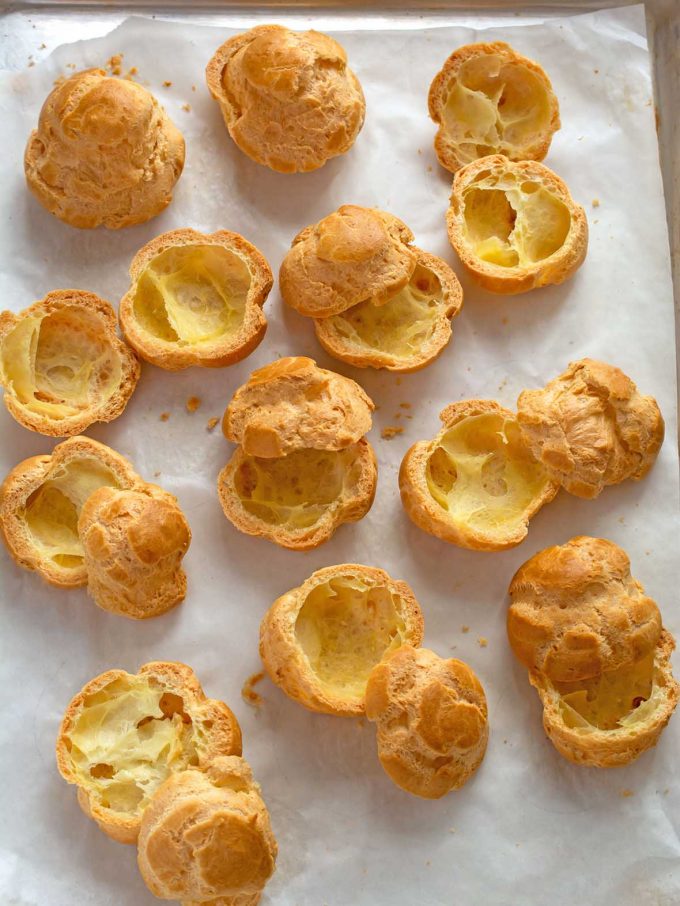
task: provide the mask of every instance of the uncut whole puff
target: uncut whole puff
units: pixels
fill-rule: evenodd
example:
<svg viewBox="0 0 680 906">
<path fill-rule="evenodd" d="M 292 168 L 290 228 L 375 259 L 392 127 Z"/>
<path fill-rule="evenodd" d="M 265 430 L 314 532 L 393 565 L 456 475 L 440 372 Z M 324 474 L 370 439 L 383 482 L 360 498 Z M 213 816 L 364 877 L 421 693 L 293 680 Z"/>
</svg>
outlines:
<svg viewBox="0 0 680 906">
<path fill-rule="evenodd" d="M 160 213 L 172 201 L 172 191 L 184 167 L 185 149 L 184 139 L 158 102 L 148 90 L 131 80 L 109 77 L 102 69 L 90 69 L 73 75 L 56 86 L 44 102 L 39 118 L 38 128 L 31 133 L 25 150 L 24 165 L 28 186 L 43 206 L 54 215 L 74 227 L 93 228 L 101 225 L 117 229 L 144 222 Z"/>
<path fill-rule="evenodd" d="M 287 173 L 311 171 L 323 165 L 328 159 L 346 152 L 353 144 L 364 122 L 365 102 L 360 83 L 348 66 L 344 48 L 329 36 L 316 31 L 294 32 L 279 25 L 262 25 L 229 39 L 215 52 L 206 69 L 206 80 L 211 94 L 219 104 L 229 133 L 239 148 L 255 161 L 277 171 Z"/>
</svg>

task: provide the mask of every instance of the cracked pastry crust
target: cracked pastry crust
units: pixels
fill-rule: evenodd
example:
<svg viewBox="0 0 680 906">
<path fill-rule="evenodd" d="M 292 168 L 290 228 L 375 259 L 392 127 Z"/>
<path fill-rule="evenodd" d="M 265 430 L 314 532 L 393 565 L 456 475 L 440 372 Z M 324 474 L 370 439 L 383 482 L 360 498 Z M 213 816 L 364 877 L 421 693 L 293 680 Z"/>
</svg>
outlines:
<svg viewBox="0 0 680 906">
<path fill-rule="evenodd" d="M 410 587 L 403 581 L 393 580 L 384 570 L 355 564 L 342 564 L 317 570 L 299 587 L 293 589 L 276 600 L 263 619 L 260 629 L 260 655 L 270 678 L 291 698 L 313 711 L 344 716 L 363 715 L 366 683 L 373 667 L 389 652 L 406 645 L 419 645 L 423 635 L 423 619 L 420 607 Z"/>
<path fill-rule="evenodd" d="M 169 776 L 154 794 L 143 815 L 138 842 L 138 865 L 144 881 L 153 894 L 161 899 L 206 903 L 222 902 L 237 904 L 255 903 L 274 870 L 277 848 L 266 806 L 248 764 L 238 756 L 222 756 L 216 758 L 202 771 L 191 768 Z"/>
<path fill-rule="evenodd" d="M 162 234 L 147 244 L 135 255 L 130 266 L 131 287 L 120 302 L 120 324 L 126 339 L 142 358 L 161 368 L 173 371 L 193 366 L 220 367 L 234 364 L 247 356 L 260 344 L 268 325 L 262 308 L 272 286 L 272 272 L 265 258 L 257 248 L 238 234 L 222 230 L 208 235 L 191 229 L 179 229 Z"/>
<path fill-rule="evenodd" d="M 153 95 L 141 85 L 131 80 L 109 77 L 102 69 L 90 69 L 73 75 L 56 86 L 44 102 L 37 129 L 32 132 L 26 146 L 24 164 L 28 186 L 41 204 L 52 214 L 74 227 L 93 228 L 102 225 L 112 230 L 144 222 L 160 213 L 172 201 L 172 191 L 183 169 L 185 153 L 184 139 Z"/>
<path fill-rule="evenodd" d="M 344 153 L 351 148 L 363 124 L 365 112 L 365 102 L 360 83 L 347 64 L 346 54 L 341 45 L 327 35 L 315 31 L 295 32 L 278 25 L 262 25 L 229 39 L 216 52 L 206 67 L 206 80 L 211 95 L 218 102 L 229 133 L 240 150 L 258 163 L 283 173 L 306 172 L 322 166 L 328 159 Z"/>
<path fill-rule="evenodd" d="M 478 159 L 462 168 L 455 174 L 447 219 L 449 239 L 466 270 L 485 290 L 501 294 L 517 294 L 548 285 L 561 283 L 573 275 L 584 261 L 588 243 L 588 227 L 584 209 L 573 200 L 565 183 L 544 165 L 535 161 L 512 162 L 499 154 Z"/>
<path fill-rule="evenodd" d="M 142 666 L 136 675 L 120 670 L 110 670 L 88 682 L 69 704 L 60 728 L 56 746 L 57 766 L 63 778 L 78 787 L 78 801 L 85 814 L 94 819 L 106 834 L 121 843 L 136 843 L 143 815 L 161 784 L 171 776 L 192 767 L 203 770 L 220 755 L 241 755 L 241 731 L 235 716 L 223 702 L 207 698 L 192 669 L 182 663 L 152 662 Z"/>
<path fill-rule="evenodd" d="M 145 619 L 161 615 L 181 602 L 186 594 L 187 580 L 181 564 L 191 541 L 190 529 L 174 495 L 154 485 L 146 484 L 141 488 L 123 489 L 104 486 L 93 492 L 84 504 L 78 520 L 77 531 L 83 550 L 88 583 L 88 591 L 98 606 L 107 611 L 135 619 Z"/>
<path fill-rule="evenodd" d="M 20 567 L 38 572 L 48 583 L 65 588 L 81 586 L 87 583 L 85 556 L 78 528 L 78 520 L 84 505 L 92 493 L 103 486 L 126 489 L 138 489 L 145 484 L 125 458 L 110 448 L 87 437 L 73 437 L 57 445 L 51 455 L 34 456 L 22 461 L 9 472 L 0 488 L 0 527 L 3 539 L 12 558 Z"/>
<path fill-rule="evenodd" d="M 402 645 L 374 667 L 368 679 L 365 698 L 366 717 L 376 723 L 379 758 L 384 769 L 395 784 L 410 793 L 429 799 L 438 799 L 455 789 L 460 789 L 478 769 L 484 757 L 488 738 L 487 704 L 483 687 L 470 667 L 457 659 L 443 659 L 430 650 Z"/>
<path fill-rule="evenodd" d="M 671 673 L 670 656 L 675 644 L 672 635 L 663 628 L 658 607 L 630 573 L 630 560 L 623 550 L 608 540 L 579 536 L 560 546 L 544 549 L 525 563 L 514 576 L 509 589 L 511 601 L 507 621 L 508 639 L 517 658 L 529 671 L 529 679 L 541 698 L 545 731 L 561 755 L 578 764 L 607 767 L 627 764 L 656 744 L 677 703 L 679 688 Z"/>
<path fill-rule="evenodd" d="M 570 363 L 563 373 L 539 390 L 525 390 L 520 394 L 517 404 L 517 419 L 525 442 L 553 479 L 561 484 L 569 493 L 586 498 L 596 498 L 605 487 L 628 479 L 639 480 L 648 473 L 655 461 L 664 438 L 664 422 L 655 398 L 639 394 L 634 382 L 618 368 L 591 358 Z"/>
<path fill-rule="evenodd" d="M 522 440 L 514 414 L 491 400 L 471 400 L 452 404 L 439 414 L 444 426 L 434 439 L 417 443 L 408 450 L 401 464 L 399 482 L 402 503 L 410 519 L 423 530 L 449 543 L 476 550 L 503 550 L 517 545 L 526 537 L 529 519 L 546 503 L 554 498 L 559 488 L 535 460 Z"/>
<path fill-rule="evenodd" d="M 92 293 L 72 289 L 49 292 L 44 298 L 18 314 L 7 311 L 0 313 L 0 382 L 4 389 L 4 402 L 11 415 L 24 427 L 45 435 L 60 437 L 78 434 L 97 421 L 110 422 L 121 414 L 135 388 L 140 375 L 140 365 L 133 351 L 117 337 L 115 314 L 109 303 Z"/>
<path fill-rule="evenodd" d="M 453 173 L 476 159 L 493 154 L 501 154 L 513 161 L 530 160 L 542 161 L 548 152 L 554 132 L 560 128 L 559 105 L 548 77 L 540 65 L 516 52 L 511 46 L 503 42 L 469 44 L 459 48 L 450 55 L 431 84 L 428 101 L 430 118 L 439 126 L 434 141 L 435 151 L 441 165 Z"/>
</svg>

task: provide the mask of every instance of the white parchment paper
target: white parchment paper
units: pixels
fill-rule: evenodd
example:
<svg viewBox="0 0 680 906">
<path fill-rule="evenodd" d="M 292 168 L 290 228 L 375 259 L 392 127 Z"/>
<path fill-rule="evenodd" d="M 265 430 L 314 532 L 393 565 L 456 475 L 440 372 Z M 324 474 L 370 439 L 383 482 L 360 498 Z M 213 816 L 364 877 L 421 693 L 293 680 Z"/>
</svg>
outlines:
<svg viewBox="0 0 680 906">
<path fill-rule="evenodd" d="M 263 789 L 280 847 L 278 869 L 262 900 L 269 906 L 453 906 L 573 906 L 669 906 L 680 902 L 678 746 L 680 718 L 675 717 L 658 746 L 630 767 L 608 771 L 578 768 L 561 759 L 542 734 L 540 703 L 506 645 L 506 588 L 515 569 L 537 550 L 582 533 L 609 537 L 630 552 L 634 573 L 659 602 L 668 628 L 680 633 L 678 597 L 678 477 L 673 316 L 667 239 L 643 12 L 641 7 L 527 24 L 519 17 L 488 28 L 449 27 L 337 32 L 367 93 L 367 121 L 353 151 L 312 174 L 285 177 L 255 165 L 235 148 L 204 85 L 203 66 L 230 31 L 133 18 L 106 37 L 61 47 L 35 69 L 0 76 L 1 145 L 0 286 L 3 307 L 20 310 L 56 287 L 79 287 L 97 292 L 115 305 L 127 288 L 127 267 L 136 249 L 168 228 L 236 229 L 263 250 L 275 272 L 295 232 L 346 202 L 379 206 L 403 218 L 415 232 L 417 244 L 458 266 L 443 225 L 451 180 L 434 158 L 426 101 L 430 81 L 451 49 L 469 41 L 502 39 L 545 64 L 559 97 L 563 124 L 546 159 L 587 209 L 592 238 L 585 266 L 567 284 L 508 299 L 487 295 L 463 279 L 466 300 L 451 343 L 437 362 L 418 374 L 403 376 L 350 368 L 327 357 L 315 341 L 311 323 L 283 308 L 276 286 L 265 308 L 270 324 L 266 339 L 248 360 L 229 369 L 169 374 L 148 365 L 122 418 L 87 432 L 130 457 L 140 473 L 177 494 L 192 526 L 193 542 L 185 562 L 190 586 L 186 603 L 170 614 L 140 625 L 99 611 L 83 592 L 51 589 L 0 552 L 3 711 L 1 745 L 0 902 L 25 906 L 139 906 L 155 902 L 137 874 L 134 848 L 113 843 L 85 818 L 55 768 L 54 741 L 64 706 L 88 679 L 113 666 L 135 671 L 147 659 L 178 659 L 193 666 L 209 695 L 227 700 L 242 724 L 245 752 Z M 491 736 L 486 761 L 464 790 L 436 802 L 418 800 L 393 786 L 379 767 L 370 723 L 309 714 L 264 680 L 259 711 L 240 700 L 242 682 L 260 668 L 257 647 L 258 622 L 273 600 L 321 566 L 350 561 L 376 565 L 411 583 L 423 607 L 428 647 L 471 663 L 483 681 L 490 705 Z M 507 553 L 468 553 L 427 536 L 408 522 L 399 502 L 396 471 L 408 445 L 437 431 L 439 409 L 454 399 L 490 396 L 513 408 L 519 390 L 542 385 L 575 357 L 599 357 L 619 365 L 659 401 L 667 421 L 667 441 L 649 478 L 607 489 L 596 502 L 561 495 L 534 518 L 526 542 Z M 314 552 L 301 555 L 240 534 L 222 516 L 215 489 L 216 475 L 232 451 L 219 432 L 205 429 L 254 367 L 288 354 L 305 354 L 360 381 L 379 406 L 371 436 L 380 462 L 377 499 L 369 515 Z M 118 233 L 77 231 L 49 216 L 26 191 L 22 168 L 23 146 L 54 79 L 74 68 L 97 66 L 121 51 L 187 136 L 187 165 L 171 206 L 153 222 Z M 0 410 L 1 474 L 25 457 L 48 451 L 55 443 L 19 426 Z M 403 435 L 382 441 L 381 427 L 402 424 Z M 191 394 L 203 401 L 193 415 L 184 406 Z"/>
</svg>

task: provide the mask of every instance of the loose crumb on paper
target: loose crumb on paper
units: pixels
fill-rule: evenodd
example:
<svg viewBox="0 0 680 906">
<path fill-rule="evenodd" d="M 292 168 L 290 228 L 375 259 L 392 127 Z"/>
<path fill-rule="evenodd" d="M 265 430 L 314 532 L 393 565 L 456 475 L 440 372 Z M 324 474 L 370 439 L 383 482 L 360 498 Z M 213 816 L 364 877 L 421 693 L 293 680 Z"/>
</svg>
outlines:
<svg viewBox="0 0 680 906">
<path fill-rule="evenodd" d="M 191 86 L 191 88 L 192 92 L 196 92 L 196 86 L 195 84 Z"/>
<path fill-rule="evenodd" d="M 412 405 L 411 403 L 407 402 L 402 402 L 399 404 L 400 408 L 407 409 L 411 409 Z"/>
<path fill-rule="evenodd" d="M 123 53 L 112 55 L 106 64 L 106 68 L 109 69 L 112 75 L 117 76 L 121 75 L 122 67 Z"/>
<path fill-rule="evenodd" d="M 403 427 L 394 425 L 384 427 L 381 432 L 381 437 L 386 440 L 390 440 L 399 435 L 403 433 L 404 429 Z"/>
<path fill-rule="evenodd" d="M 182 105 L 181 109 L 186 112 L 191 112 L 191 108 L 190 104 L 186 103 Z"/>
<path fill-rule="evenodd" d="M 172 87 L 173 82 L 169 80 L 165 80 L 163 83 L 163 87 L 170 88 L 168 87 Z"/>
<path fill-rule="evenodd" d="M 161 473 L 161 471 L 156 471 L 153 473 L 153 477 L 156 478 L 160 477 Z"/>
<path fill-rule="evenodd" d="M 207 425 L 207 430 L 209 431 L 213 431 L 215 427 L 216 427 L 219 421 L 219 417 L 212 417 L 208 420 Z"/>
<path fill-rule="evenodd" d="M 621 790 L 619 794 L 621 798 L 629 798 L 633 796 L 634 796 L 634 791 L 630 789 L 626 788 L 625 788 Z"/>
<path fill-rule="evenodd" d="M 479 636 L 481 637 L 478 637 L 478 643 L 481 648 L 486 648 L 488 644 L 488 642 L 487 638 L 483 637 Z"/>
<path fill-rule="evenodd" d="M 189 413 L 194 413 L 200 408 L 202 401 L 199 397 L 195 396 L 190 396 L 186 402 L 186 408 Z"/>
<path fill-rule="evenodd" d="M 265 676 L 264 672 L 258 672 L 249 676 L 242 686 L 241 695 L 245 702 L 257 708 L 261 706 L 263 702 L 262 696 L 257 693 L 254 688 Z"/>
<path fill-rule="evenodd" d="M 468 625 L 463 625 L 461 628 L 461 632 L 464 633 L 468 633 L 470 628 Z"/>
<path fill-rule="evenodd" d="M 594 198 L 592 201 L 592 206 L 593 208 L 597 208 L 600 206 L 600 202 L 598 198 Z"/>
<path fill-rule="evenodd" d="M 162 412 L 159 417 L 161 422 L 166 422 L 168 421 L 170 417 L 170 413 L 166 411 L 167 412 Z"/>
</svg>

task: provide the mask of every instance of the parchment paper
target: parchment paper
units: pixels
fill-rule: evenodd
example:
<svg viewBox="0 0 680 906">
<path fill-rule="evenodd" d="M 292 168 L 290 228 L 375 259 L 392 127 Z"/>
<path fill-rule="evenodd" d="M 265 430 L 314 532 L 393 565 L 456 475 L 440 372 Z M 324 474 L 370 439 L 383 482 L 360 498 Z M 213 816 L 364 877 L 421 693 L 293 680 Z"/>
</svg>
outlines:
<svg viewBox="0 0 680 906">
<path fill-rule="evenodd" d="M 85 287 L 116 303 L 127 288 L 127 266 L 137 248 L 164 230 L 179 227 L 238 230 L 261 248 L 276 271 L 294 233 L 346 202 L 380 206 L 403 218 L 415 232 L 417 244 L 461 268 L 447 242 L 444 223 L 450 180 L 434 158 L 426 101 L 430 81 L 451 49 L 469 41 L 503 39 L 545 64 L 559 97 L 563 124 L 546 159 L 587 209 L 591 232 L 589 258 L 567 284 L 508 299 L 487 295 L 464 280 L 465 302 L 450 345 L 438 361 L 418 374 L 401 377 L 342 365 L 322 353 L 308 321 L 284 309 L 276 287 L 265 308 L 271 325 L 263 343 L 245 362 L 228 369 L 170 374 L 148 365 L 122 418 L 87 432 L 128 456 L 142 475 L 177 494 L 191 524 L 194 540 L 185 561 L 190 589 L 185 603 L 169 615 L 139 625 L 98 610 L 84 592 L 51 589 L 0 552 L 3 615 L 0 866 L 0 901 L 23 906 L 140 906 L 154 902 L 135 869 L 135 849 L 111 842 L 84 816 L 54 767 L 54 740 L 65 705 L 88 679 L 113 666 L 135 671 L 147 659 L 178 659 L 192 665 L 208 694 L 228 701 L 242 723 L 246 754 L 263 789 L 280 847 L 278 869 L 262 900 L 268 906 L 417 906 L 670 905 L 680 902 L 677 757 L 680 717 L 673 720 L 657 748 L 630 767 L 608 771 L 578 768 L 562 759 L 543 736 L 538 698 L 509 651 L 505 635 L 506 588 L 514 570 L 537 550 L 582 533 L 609 537 L 630 552 L 634 573 L 659 602 L 668 628 L 678 634 L 678 475 L 672 303 L 667 239 L 643 12 L 639 7 L 525 25 L 521 18 L 479 30 L 464 27 L 346 32 L 339 35 L 367 94 L 367 121 L 353 151 L 310 175 L 282 176 L 255 165 L 235 148 L 204 85 L 203 66 L 230 31 L 133 18 L 106 37 L 61 47 L 38 67 L 0 77 L 3 142 L 0 284 L 3 306 L 19 310 L 55 287 Z M 481 677 L 489 699 L 491 736 L 485 763 L 464 790 L 432 803 L 398 791 L 380 769 L 370 723 L 309 714 L 265 680 L 259 687 L 265 701 L 257 711 L 240 700 L 241 685 L 260 665 L 256 647 L 259 621 L 272 600 L 322 566 L 350 561 L 376 565 L 411 583 L 425 611 L 427 646 L 469 662 Z M 582 355 L 602 358 L 620 366 L 659 401 L 667 421 L 667 439 L 653 472 L 643 481 L 607 489 L 596 502 L 561 494 L 534 519 L 526 542 L 507 553 L 469 553 L 429 537 L 410 524 L 399 503 L 396 470 L 408 445 L 437 431 L 439 409 L 454 399 L 490 396 L 513 408 L 519 390 L 541 385 Z M 205 429 L 253 368 L 288 354 L 305 354 L 360 381 L 379 406 L 371 436 L 380 462 L 376 505 L 361 523 L 342 527 L 330 543 L 303 555 L 239 534 L 222 515 L 215 489 L 216 475 L 232 451 L 219 432 Z M 25 190 L 22 168 L 23 146 L 55 77 L 102 63 L 119 52 L 164 104 L 187 138 L 187 164 L 171 207 L 149 224 L 119 232 L 73 230 L 47 214 Z M 49 451 L 55 442 L 19 427 L 2 408 L 0 422 L 2 474 L 26 456 Z M 380 429 L 398 423 L 406 430 L 391 441 L 381 440 Z M 197 413 L 184 408 L 191 394 L 203 399 Z"/>
</svg>

